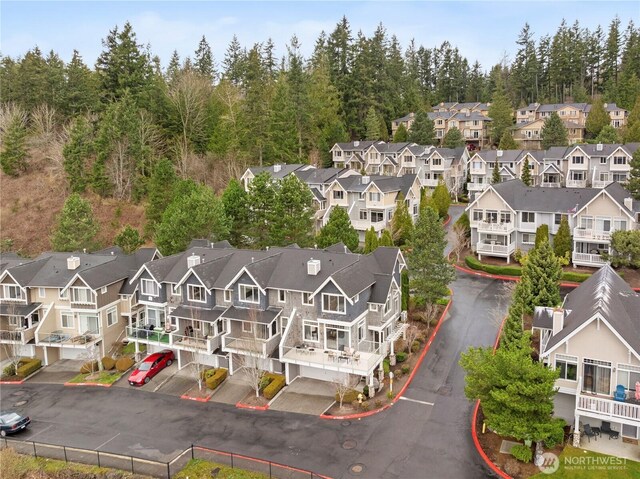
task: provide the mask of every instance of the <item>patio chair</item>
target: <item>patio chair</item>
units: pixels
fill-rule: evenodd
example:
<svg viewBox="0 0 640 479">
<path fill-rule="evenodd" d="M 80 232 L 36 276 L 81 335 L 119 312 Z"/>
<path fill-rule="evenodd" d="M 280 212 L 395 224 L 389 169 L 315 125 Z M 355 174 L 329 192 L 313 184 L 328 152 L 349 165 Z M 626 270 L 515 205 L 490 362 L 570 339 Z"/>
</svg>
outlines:
<svg viewBox="0 0 640 479">
<path fill-rule="evenodd" d="M 604 421 L 602 421 L 601 428 L 601 432 L 603 433 L 607 433 L 609 436 L 609 440 L 613 438 L 613 439 L 617 439 L 619 436 L 619 432 L 615 430 L 611 429 L 611 427 L 610 422 Z"/>
<path fill-rule="evenodd" d="M 626 398 L 625 386 L 623 385 L 617 385 L 616 390 L 614 394 L 614 401 L 619 401 L 624 402 Z"/>
<path fill-rule="evenodd" d="M 590 442 L 590 438 L 593 437 L 597 440 L 597 434 L 594 432 L 589 424 L 584 424 L 584 435 L 587 436 L 589 442 Z"/>
</svg>

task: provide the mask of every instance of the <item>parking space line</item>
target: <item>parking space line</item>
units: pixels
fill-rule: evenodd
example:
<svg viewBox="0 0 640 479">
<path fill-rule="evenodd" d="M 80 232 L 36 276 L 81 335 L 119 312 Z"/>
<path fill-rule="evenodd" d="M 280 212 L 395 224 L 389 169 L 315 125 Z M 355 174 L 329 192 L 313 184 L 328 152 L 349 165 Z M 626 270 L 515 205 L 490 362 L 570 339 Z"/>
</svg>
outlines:
<svg viewBox="0 0 640 479">
<path fill-rule="evenodd" d="M 54 425 L 52 424 L 50 424 L 50 425 L 43 429 L 33 433 L 33 434 L 30 435 L 30 438 L 32 438 L 39 434 L 40 434 L 45 431 L 49 429 Z M 32 429 L 31 430 L 32 432 Z"/>
<path fill-rule="evenodd" d="M 399 399 L 408 401 L 422 404 L 430 406 L 434 406 L 434 403 L 430 402 L 413 399 L 402 396 Z"/>
<path fill-rule="evenodd" d="M 121 434 L 119 433 L 118 433 L 112 437 L 108 440 L 103 443 L 96 448 L 96 450 L 100 449 L 101 448 L 108 443 L 114 439 Z"/>
</svg>

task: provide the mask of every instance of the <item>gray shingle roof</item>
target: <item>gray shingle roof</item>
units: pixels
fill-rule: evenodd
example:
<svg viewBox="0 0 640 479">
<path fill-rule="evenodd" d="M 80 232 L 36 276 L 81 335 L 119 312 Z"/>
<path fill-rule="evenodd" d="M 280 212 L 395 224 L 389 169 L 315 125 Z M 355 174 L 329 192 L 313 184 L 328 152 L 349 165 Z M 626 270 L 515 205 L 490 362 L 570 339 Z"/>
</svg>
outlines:
<svg viewBox="0 0 640 479">
<path fill-rule="evenodd" d="M 275 165 L 260 167 L 252 167 L 248 169 L 256 176 L 263 172 L 268 172 L 274 178 L 281 179 L 290 174 L 310 165 L 298 164 L 278 164 L 280 165 Z"/>
<path fill-rule="evenodd" d="M 229 306 L 221 315 L 222 317 L 235 320 L 256 322 L 262 324 L 269 324 L 279 316 L 282 311 L 282 308 L 278 308 L 270 307 L 265 310 L 256 310 L 245 308 L 237 308 L 234 306 Z"/>
<path fill-rule="evenodd" d="M 596 196 L 600 191 L 599 189 L 585 188 L 556 188 L 528 187 L 520 179 L 516 179 L 492 185 L 492 187 L 514 210 L 527 211 L 552 212 L 565 213 L 578 205 L 578 210 Z"/>
<path fill-rule="evenodd" d="M 21 304 L 10 304 L 4 303 L 0 304 L 0 315 L 5 315 L 25 317 L 32 313 L 40 307 L 42 303 L 35 302 L 37 303 Z"/>
<path fill-rule="evenodd" d="M 170 316 L 186 319 L 209 322 L 213 323 L 214 321 L 218 319 L 225 310 L 225 308 L 219 307 L 215 307 L 212 309 L 197 308 L 184 305 L 180 305 L 170 313 Z"/>
</svg>

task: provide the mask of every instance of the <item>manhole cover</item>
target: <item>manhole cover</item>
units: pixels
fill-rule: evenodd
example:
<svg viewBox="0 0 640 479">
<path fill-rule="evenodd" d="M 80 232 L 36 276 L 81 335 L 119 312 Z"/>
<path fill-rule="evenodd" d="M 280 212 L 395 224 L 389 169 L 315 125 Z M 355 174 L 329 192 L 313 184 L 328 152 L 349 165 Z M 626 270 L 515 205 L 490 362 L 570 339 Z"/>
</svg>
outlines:
<svg viewBox="0 0 640 479">
<path fill-rule="evenodd" d="M 346 439 L 342 445 L 343 449 L 344 449 L 348 450 L 353 449 L 356 447 L 357 443 L 356 441 L 352 439 L 348 439 L 347 441 Z"/>
<path fill-rule="evenodd" d="M 344 421 L 340 424 L 344 427 L 346 427 L 350 425 L 352 423 L 349 421 Z"/>
<path fill-rule="evenodd" d="M 15 403 L 14 404 L 15 407 L 19 407 L 24 405 L 27 404 L 28 401 L 24 400 L 20 401 L 19 401 Z"/>
<path fill-rule="evenodd" d="M 361 474 L 364 471 L 365 467 L 363 464 L 359 463 L 351 465 L 349 469 L 352 474 L 357 475 Z"/>
<path fill-rule="evenodd" d="M 11 393 L 11 396 L 22 396 L 27 392 L 23 391 L 19 390 L 20 391 L 15 391 Z"/>
</svg>

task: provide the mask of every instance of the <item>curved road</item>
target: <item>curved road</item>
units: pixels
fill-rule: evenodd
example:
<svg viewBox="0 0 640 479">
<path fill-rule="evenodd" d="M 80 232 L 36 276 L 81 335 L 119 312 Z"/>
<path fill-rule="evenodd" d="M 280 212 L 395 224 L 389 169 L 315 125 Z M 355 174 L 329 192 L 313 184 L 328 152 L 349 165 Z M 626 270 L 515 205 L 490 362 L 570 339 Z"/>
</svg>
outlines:
<svg viewBox="0 0 640 479">
<path fill-rule="evenodd" d="M 438 479 L 442 478 L 479 479 L 489 475 L 475 449 L 470 435 L 471 405 L 464 396 L 464 373 L 458 365 L 459 355 L 470 346 L 492 345 L 498 328 L 495 307 L 500 293 L 500 281 L 460 274 L 452 286 L 455 302 L 405 396 L 387 411 L 364 419 L 344 422 L 275 411 L 255 412 L 215 403 L 195 403 L 166 395 L 122 388 L 72 388 L 50 384 L 29 384 L 1 387 L 0 398 L 3 409 L 25 399 L 28 413 L 34 420 L 31 428 L 19 438 L 133 455 L 166 461 L 170 460 L 192 443 L 270 460 L 307 469 L 336 478 L 360 477 L 369 478 Z M 363 471 L 356 475 L 349 471 L 352 464 L 362 464 Z M 346 440 L 355 441 L 355 447 L 346 450 L 342 446 Z M 452 207 L 455 219 L 461 208 Z"/>
</svg>

